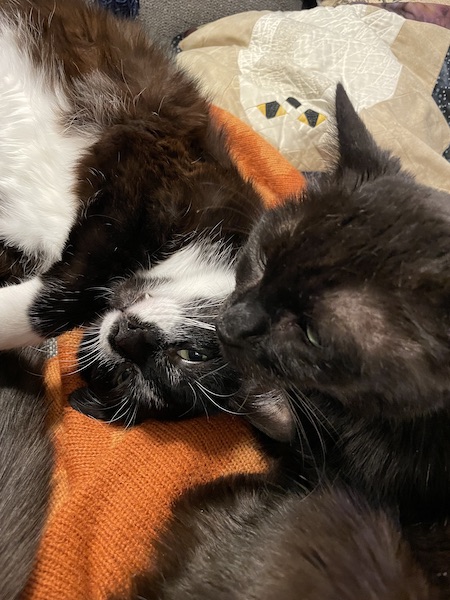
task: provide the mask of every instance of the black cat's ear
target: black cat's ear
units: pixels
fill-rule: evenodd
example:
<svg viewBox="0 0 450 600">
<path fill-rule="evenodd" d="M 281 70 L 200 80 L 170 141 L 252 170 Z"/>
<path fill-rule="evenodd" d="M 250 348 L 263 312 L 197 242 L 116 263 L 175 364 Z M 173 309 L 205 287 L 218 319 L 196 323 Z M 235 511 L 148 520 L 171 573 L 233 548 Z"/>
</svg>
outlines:
<svg viewBox="0 0 450 600">
<path fill-rule="evenodd" d="M 247 420 L 255 427 L 271 438 L 280 442 L 289 442 L 293 440 L 296 434 L 295 416 L 291 409 L 289 401 L 282 391 L 270 391 L 248 396 L 245 406 L 245 415 Z"/>
<path fill-rule="evenodd" d="M 387 152 L 380 149 L 361 119 L 356 112 L 342 84 L 338 84 L 336 91 L 336 119 L 339 153 L 338 172 L 344 177 L 354 175 L 360 180 L 368 180 L 386 174 L 397 174 L 400 170 L 400 162 Z"/>
</svg>

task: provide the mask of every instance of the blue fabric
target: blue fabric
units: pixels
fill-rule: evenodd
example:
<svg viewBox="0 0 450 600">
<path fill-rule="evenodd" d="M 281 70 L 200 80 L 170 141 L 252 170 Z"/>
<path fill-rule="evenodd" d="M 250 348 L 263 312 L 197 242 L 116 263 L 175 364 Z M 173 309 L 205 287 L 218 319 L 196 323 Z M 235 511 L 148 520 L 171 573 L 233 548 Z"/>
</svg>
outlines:
<svg viewBox="0 0 450 600">
<path fill-rule="evenodd" d="M 139 10 L 139 0 L 96 0 L 100 5 L 112 11 L 116 14 L 126 17 L 137 17 Z"/>
</svg>

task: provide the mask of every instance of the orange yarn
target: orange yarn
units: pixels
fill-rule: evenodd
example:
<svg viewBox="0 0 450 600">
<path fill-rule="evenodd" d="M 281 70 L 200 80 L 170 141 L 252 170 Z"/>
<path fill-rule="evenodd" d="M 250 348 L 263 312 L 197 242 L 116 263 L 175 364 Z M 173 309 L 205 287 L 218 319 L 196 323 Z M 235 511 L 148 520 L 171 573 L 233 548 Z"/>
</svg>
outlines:
<svg viewBox="0 0 450 600">
<path fill-rule="evenodd" d="M 268 142 L 257 134 L 246 124 L 233 115 L 214 105 L 211 109 L 211 114 L 216 121 L 224 125 L 229 141 L 229 149 L 231 156 L 241 175 L 250 182 L 263 199 L 268 208 L 275 206 L 282 200 L 297 195 L 306 185 L 304 176 L 298 171 Z"/>
<path fill-rule="evenodd" d="M 76 412 L 67 405 L 67 395 L 81 383 L 78 377 L 70 374 L 76 364 L 76 352 L 80 337 L 80 332 L 71 332 L 58 339 L 58 356 L 48 361 L 45 377 L 51 409 L 50 414 L 56 457 L 50 513 L 34 571 L 24 595 L 25 600 L 104 600 L 109 593 L 126 589 L 133 574 L 147 566 L 152 559 L 152 542 L 169 515 L 172 501 L 188 488 L 226 474 L 260 472 L 267 468 L 266 458 L 261 455 L 250 429 L 243 420 L 224 415 L 172 423 L 150 422 L 129 430 L 95 421 Z M 304 184 L 304 178 L 266 142 L 244 124 L 224 111 L 213 107 L 213 116 L 227 128 L 232 155 L 243 176 L 251 180 L 269 207 L 285 197 L 301 190 Z"/>
</svg>

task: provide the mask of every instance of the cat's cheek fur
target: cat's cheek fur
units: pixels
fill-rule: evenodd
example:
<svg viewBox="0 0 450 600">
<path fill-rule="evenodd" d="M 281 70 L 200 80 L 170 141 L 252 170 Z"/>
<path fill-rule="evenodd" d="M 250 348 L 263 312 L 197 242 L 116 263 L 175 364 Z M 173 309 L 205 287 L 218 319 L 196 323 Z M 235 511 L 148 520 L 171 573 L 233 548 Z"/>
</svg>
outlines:
<svg viewBox="0 0 450 600">
<path fill-rule="evenodd" d="M 0 183 L 0 240 L 8 246 L 12 246 L 31 256 L 45 269 L 60 258 L 68 233 L 76 218 L 78 210 L 78 200 L 75 193 L 77 174 L 73 167 L 96 137 L 92 133 L 64 132 L 60 122 L 61 115 L 69 109 L 69 102 L 61 86 L 52 89 L 47 72 L 36 69 L 31 57 L 33 40 L 24 27 L 10 22 L 0 11 L 0 53 L 2 57 L 0 68 L 1 94 L 0 128 L 2 135 L 0 149 L 0 161 L 2 168 Z"/>
</svg>

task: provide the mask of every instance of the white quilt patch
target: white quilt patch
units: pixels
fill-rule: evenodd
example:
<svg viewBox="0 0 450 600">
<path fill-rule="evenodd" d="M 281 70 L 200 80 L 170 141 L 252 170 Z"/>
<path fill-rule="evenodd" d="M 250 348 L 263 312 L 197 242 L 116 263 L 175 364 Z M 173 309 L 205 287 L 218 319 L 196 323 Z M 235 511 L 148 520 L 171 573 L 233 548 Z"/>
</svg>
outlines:
<svg viewBox="0 0 450 600">
<path fill-rule="evenodd" d="M 294 157 L 299 154 L 300 144 L 304 148 L 305 134 L 313 146 L 318 147 L 321 138 L 327 130 L 328 118 L 333 111 L 336 83 L 342 82 L 357 112 L 391 98 L 395 92 L 402 67 L 390 48 L 404 23 L 404 19 L 386 11 L 368 11 L 367 6 L 321 8 L 321 18 L 317 19 L 317 11 L 277 12 L 265 15 L 256 22 L 249 45 L 240 51 L 238 61 L 240 72 L 240 100 L 252 127 L 267 138 L 286 155 Z"/>
</svg>

